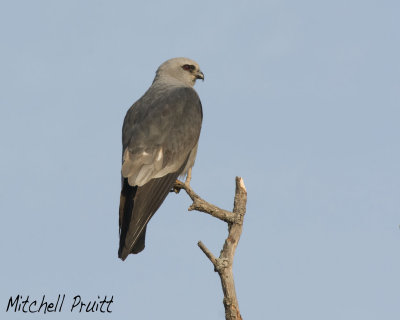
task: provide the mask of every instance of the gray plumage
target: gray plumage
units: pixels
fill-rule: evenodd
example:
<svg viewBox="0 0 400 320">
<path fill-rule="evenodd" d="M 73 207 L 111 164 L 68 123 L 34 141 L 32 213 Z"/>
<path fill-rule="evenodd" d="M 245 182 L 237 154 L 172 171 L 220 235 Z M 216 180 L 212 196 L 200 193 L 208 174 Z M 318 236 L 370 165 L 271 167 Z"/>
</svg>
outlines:
<svg viewBox="0 0 400 320">
<path fill-rule="evenodd" d="M 186 174 L 193 165 L 196 155 L 202 120 L 202 108 L 200 100 L 193 86 L 197 79 L 205 79 L 197 63 L 187 58 L 174 58 L 163 63 L 158 69 L 152 85 L 147 91 L 128 111 L 125 117 L 122 132 L 123 153 L 122 158 L 122 185 L 119 215 L 120 236 L 119 257 L 124 261 L 129 253 L 138 253 L 144 249 L 146 228 L 147 224 L 168 194 L 178 176 Z"/>
</svg>

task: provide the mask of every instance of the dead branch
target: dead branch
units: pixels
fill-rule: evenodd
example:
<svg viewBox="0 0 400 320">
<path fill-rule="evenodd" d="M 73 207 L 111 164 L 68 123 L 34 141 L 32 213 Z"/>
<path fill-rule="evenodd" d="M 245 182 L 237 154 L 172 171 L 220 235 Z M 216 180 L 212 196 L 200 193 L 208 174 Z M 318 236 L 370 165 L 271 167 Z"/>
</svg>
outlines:
<svg viewBox="0 0 400 320">
<path fill-rule="evenodd" d="M 232 268 L 235 251 L 241 235 L 244 216 L 246 211 L 247 192 L 242 178 L 236 176 L 236 186 L 234 202 L 234 207 L 232 212 L 218 208 L 218 207 L 205 201 L 194 192 L 190 186 L 180 181 L 176 181 L 174 188 L 178 193 L 180 189 L 184 189 L 193 202 L 188 211 L 194 210 L 207 213 L 227 223 L 228 225 L 228 234 L 219 257 L 217 259 L 204 244 L 199 240 L 198 245 L 214 266 L 214 270 L 219 274 L 224 295 L 223 304 L 224 302 L 226 320 L 241 320 L 242 318 L 239 309 L 235 288 Z"/>
</svg>

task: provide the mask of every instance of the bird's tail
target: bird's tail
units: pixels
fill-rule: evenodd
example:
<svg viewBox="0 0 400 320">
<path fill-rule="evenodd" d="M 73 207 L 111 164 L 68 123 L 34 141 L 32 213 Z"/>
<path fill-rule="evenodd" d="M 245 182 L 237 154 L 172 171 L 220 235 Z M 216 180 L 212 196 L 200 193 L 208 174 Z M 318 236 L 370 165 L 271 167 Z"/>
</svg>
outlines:
<svg viewBox="0 0 400 320">
<path fill-rule="evenodd" d="M 118 255 L 124 261 L 129 253 L 130 252 L 123 252 L 124 250 L 126 236 L 129 228 L 131 217 L 132 219 L 132 213 L 134 206 L 134 200 L 137 190 L 137 186 L 130 186 L 127 179 L 124 179 L 120 197 L 119 218 L 120 239 Z M 132 250 L 132 253 L 138 253 L 144 249 L 145 232 L 145 228 Z"/>
</svg>

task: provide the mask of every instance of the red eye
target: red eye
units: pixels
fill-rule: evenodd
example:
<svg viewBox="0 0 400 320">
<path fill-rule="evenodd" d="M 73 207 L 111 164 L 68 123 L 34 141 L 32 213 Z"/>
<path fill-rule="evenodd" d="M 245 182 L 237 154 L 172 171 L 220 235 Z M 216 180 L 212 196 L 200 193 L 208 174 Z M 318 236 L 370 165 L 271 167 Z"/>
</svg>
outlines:
<svg viewBox="0 0 400 320">
<path fill-rule="evenodd" d="M 183 69 L 187 71 L 192 71 L 196 68 L 195 67 L 194 65 L 190 65 L 186 64 L 182 66 Z"/>
</svg>

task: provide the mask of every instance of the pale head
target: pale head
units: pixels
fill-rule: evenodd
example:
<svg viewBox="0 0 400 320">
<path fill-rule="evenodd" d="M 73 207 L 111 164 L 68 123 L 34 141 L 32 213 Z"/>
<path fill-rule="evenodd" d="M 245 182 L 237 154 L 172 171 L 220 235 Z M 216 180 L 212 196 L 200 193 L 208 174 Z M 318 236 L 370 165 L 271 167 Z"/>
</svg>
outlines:
<svg viewBox="0 0 400 320">
<path fill-rule="evenodd" d="M 169 81 L 172 79 L 176 81 L 180 82 L 185 85 L 193 87 L 197 79 L 201 79 L 204 80 L 204 75 L 201 71 L 199 65 L 194 61 L 190 59 L 181 57 L 179 58 L 174 58 L 167 61 L 160 65 L 156 72 L 156 76 L 154 81 L 164 81 L 162 80 Z"/>
</svg>

